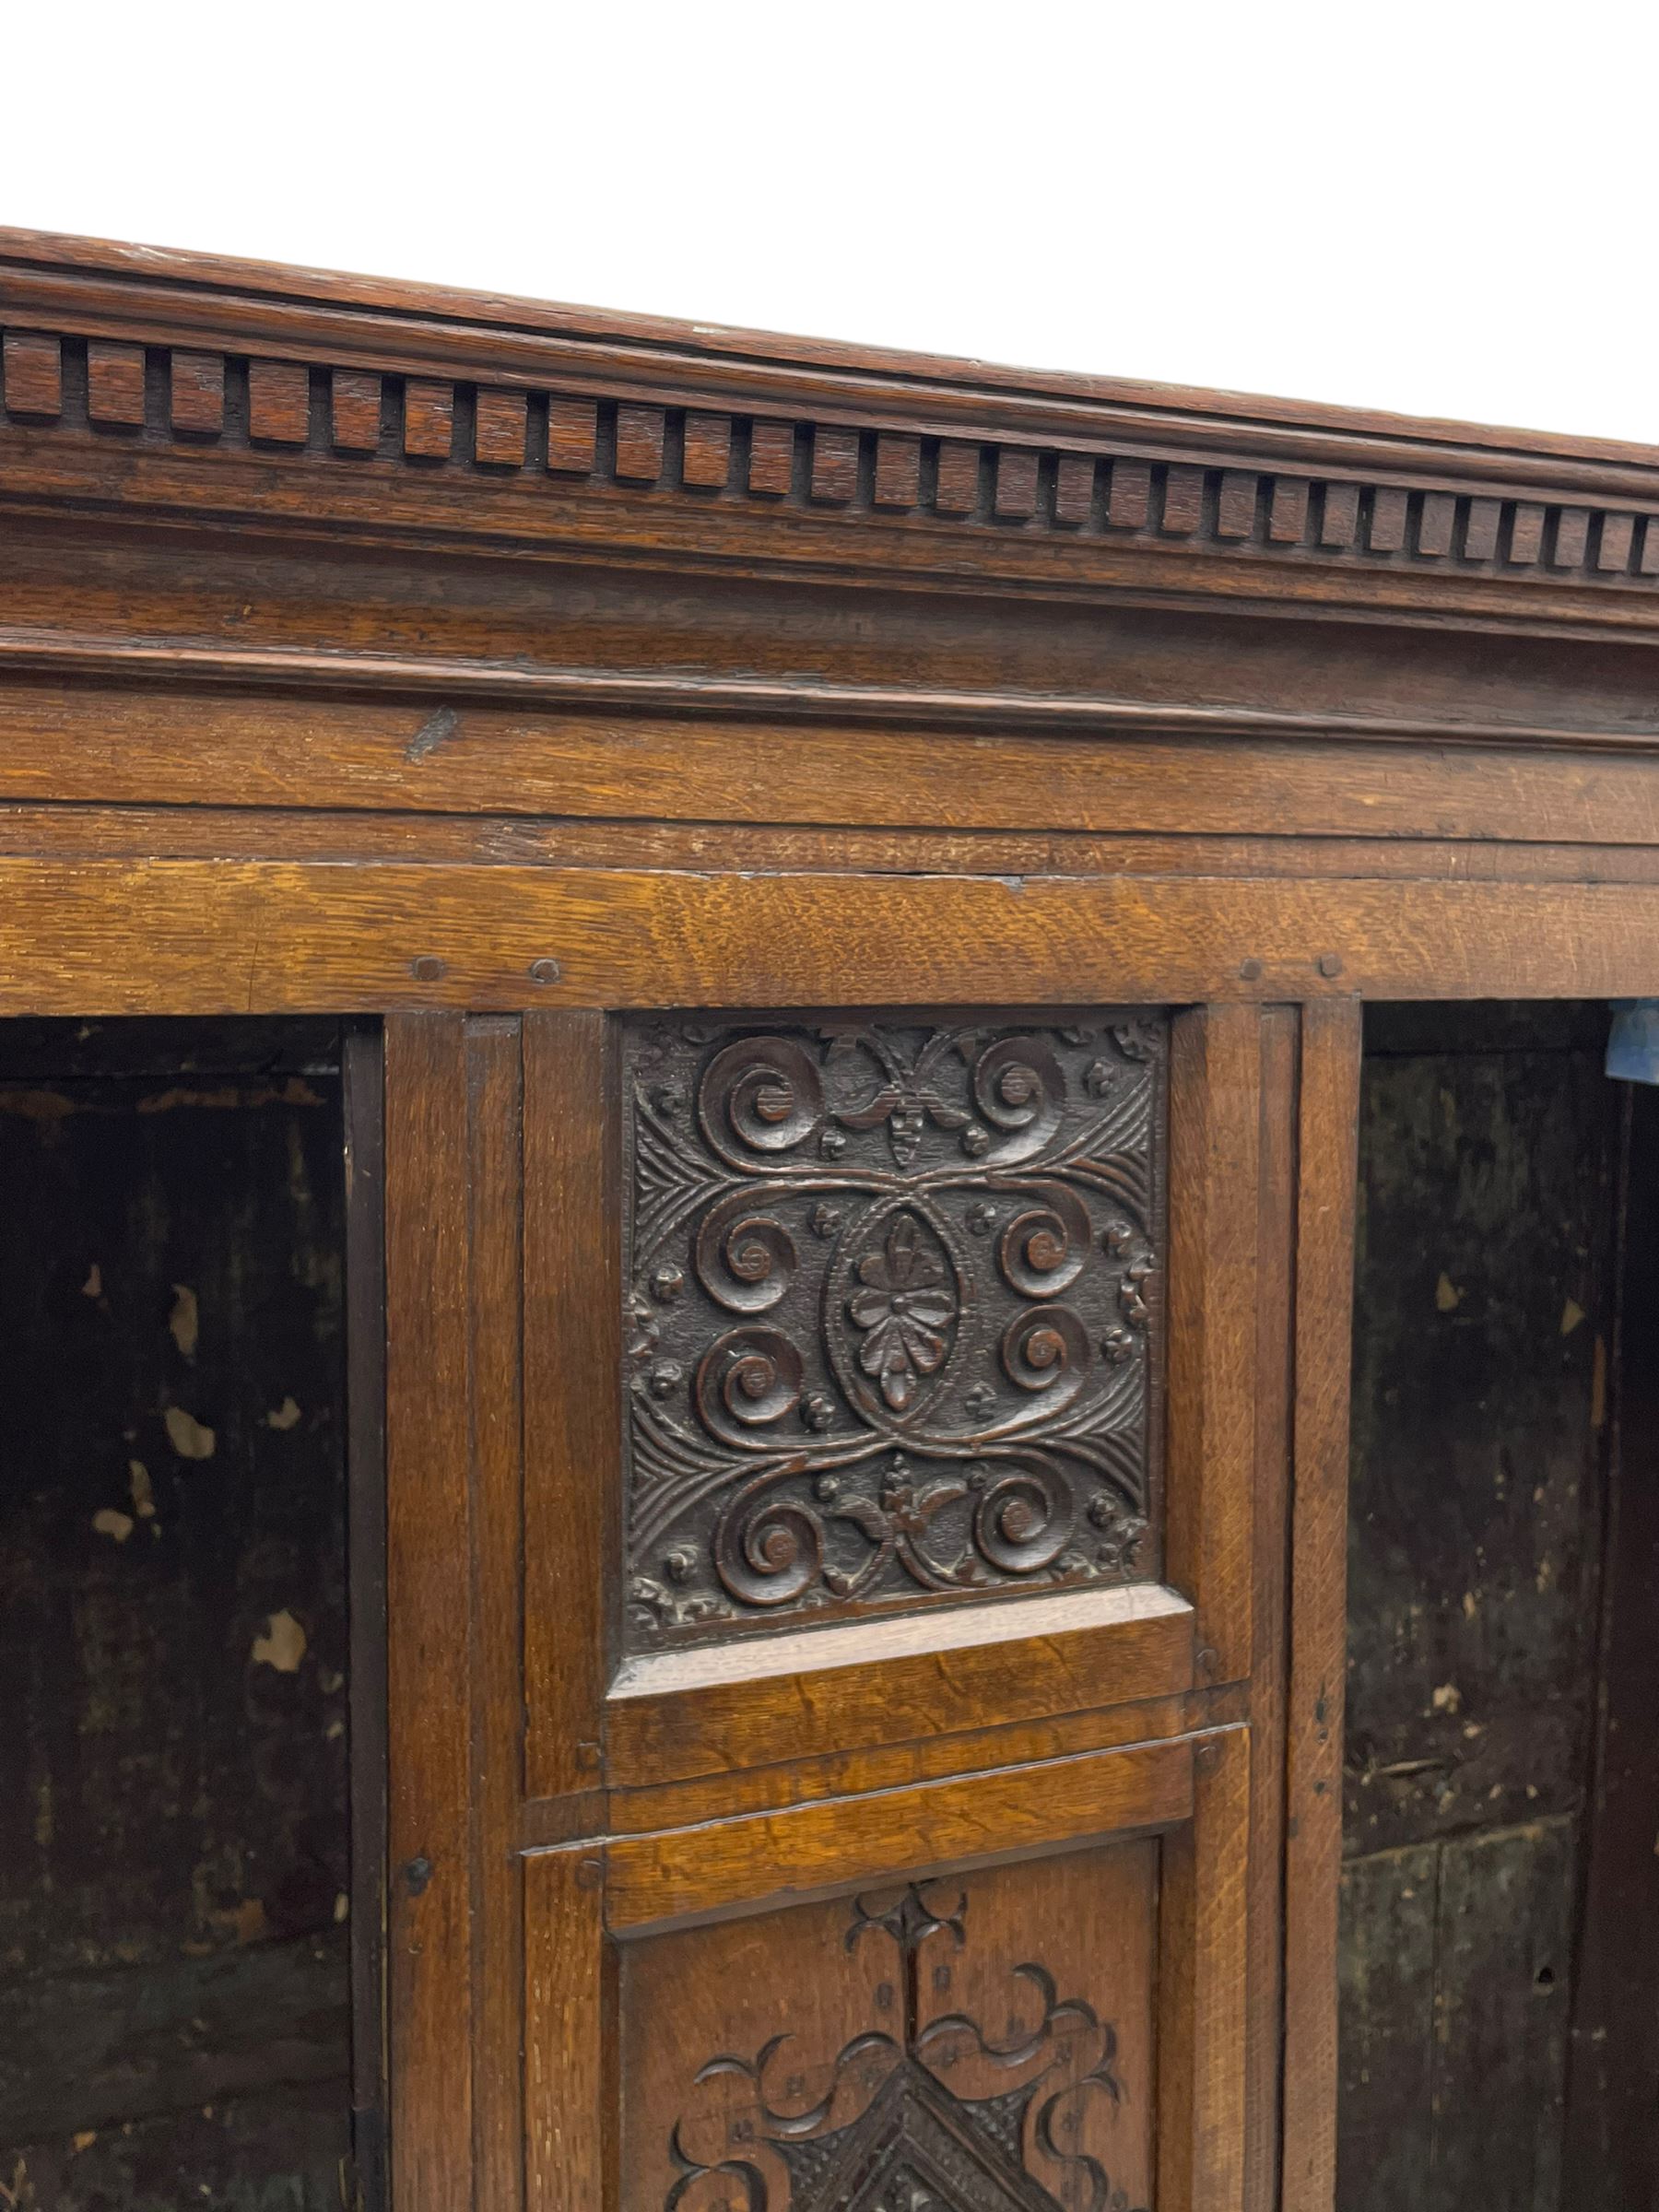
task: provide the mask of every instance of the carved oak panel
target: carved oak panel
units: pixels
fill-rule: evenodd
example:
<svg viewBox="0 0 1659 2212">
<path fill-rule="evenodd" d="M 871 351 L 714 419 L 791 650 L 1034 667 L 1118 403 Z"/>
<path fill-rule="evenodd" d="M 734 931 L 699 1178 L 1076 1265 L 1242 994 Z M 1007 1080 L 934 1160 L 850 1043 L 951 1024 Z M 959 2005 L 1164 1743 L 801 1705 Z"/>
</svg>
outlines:
<svg viewBox="0 0 1659 2212">
<path fill-rule="evenodd" d="M 888 1888 L 656 1940 L 624 1963 L 627 2212 L 1143 2212 L 1149 2187 L 1154 2072 L 1151 2025 L 1157 1844 L 1140 1843 Z"/>
<path fill-rule="evenodd" d="M 1083 1022 L 842 1020 L 740 1026 L 653 1018 L 629 1025 L 625 1044 L 627 1149 L 629 1641 L 631 1647 L 800 1618 L 1065 1584 L 1149 1579 L 1159 1570 L 1157 1465 L 1167 1022 L 1141 1012 L 1104 1011 Z"/>
</svg>

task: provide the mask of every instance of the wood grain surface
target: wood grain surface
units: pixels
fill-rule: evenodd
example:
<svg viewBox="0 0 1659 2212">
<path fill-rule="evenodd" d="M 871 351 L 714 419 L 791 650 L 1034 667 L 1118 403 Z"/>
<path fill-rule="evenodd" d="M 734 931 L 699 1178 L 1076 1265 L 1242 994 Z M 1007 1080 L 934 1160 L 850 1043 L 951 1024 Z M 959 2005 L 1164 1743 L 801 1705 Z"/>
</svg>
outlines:
<svg viewBox="0 0 1659 2212">
<path fill-rule="evenodd" d="M 741 1905 L 884 1880 L 984 1859 L 1021 1855 L 1118 1832 L 1173 1826 L 1189 1817 L 1192 1804 L 1192 1747 L 1169 1741 L 866 1795 L 854 1803 L 812 1805 L 664 1835 L 614 1840 L 606 1851 L 607 1924 L 618 1932 L 691 1917 L 712 1917 Z"/>
<path fill-rule="evenodd" d="M 390 2137 L 393 2183 L 400 2196 L 446 2208 L 472 2204 L 472 1911 L 470 1606 L 454 1588 L 472 1554 L 466 1470 L 470 1457 L 468 1368 L 467 1079 L 464 1020 L 441 1015 L 388 1023 L 385 1042 L 388 1571 Z"/>
<path fill-rule="evenodd" d="M 1334 1001 L 1303 1008 L 1299 1117 L 1290 1568 L 1290 1648 L 1287 1713 L 1285 2074 L 1282 2188 L 1285 2212 L 1328 2212 L 1335 2188 L 1337 2060 L 1336 1940 L 1342 1840 L 1342 1756 L 1347 1643 L 1347 1426 L 1352 1347 L 1356 1158 L 1361 1025 L 1357 1003 Z"/>
<path fill-rule="evenodd" d="M 1247 1006 L 1190 1010 L 1175 1022 L 1171 1077 L 1171 1333 L 1168 1570 L 1171 1582 L 1195 1603 L 1200 1677 L 1210 1681 L 1240 1680 L 1249 1674 L 1253 1658 L 1254 1392 L 1257 1349 L 1254 1313 L 1261 1134 L 1259 1013 Z"/>
<path fill-rule="evenodd" d="M 743 877 L 528 869 L 230 862 L 72 862 L 0 859 L 0 1011 L 108 1014 L 617 1006 L 832 1005 L 852 974 L 861 1001 L 895 1005 L 1119 1000 L 1631 995 L 1653 983 L 1659 886 L 1276 882 L 1114 878 L 1089 884 L 814 876 Z M 144 914 L 143 950 L 135 956 L 124 931 L 132 914 Z"/>
<path fill-rule="evenodd" d="M 832 1630 L 808 1630 L 721 1647 L 692 1647 L 628 1661 L 612 1684 L 606 1712 L 608 1771 L 618 1787 L 640 1786 L 873 1745 L 931 1737 L 1171 1695 L 1193 1686 L 1193 1611 L 1187 1601 L 1154 1583 L 1009 1602 L 991 1609 L 871 1620 Z"/>
</svg>

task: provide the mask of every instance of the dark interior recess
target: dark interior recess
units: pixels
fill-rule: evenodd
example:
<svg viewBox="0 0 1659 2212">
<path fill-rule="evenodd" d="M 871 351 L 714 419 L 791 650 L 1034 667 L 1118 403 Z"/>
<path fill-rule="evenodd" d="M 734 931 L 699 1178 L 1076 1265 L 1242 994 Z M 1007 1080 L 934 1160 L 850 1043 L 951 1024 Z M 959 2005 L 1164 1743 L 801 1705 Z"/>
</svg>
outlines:
<svg viewBox="0 0 1659 2212">
<path fill-rule="evenodd" d="M 0 2204 L 36 2212 L 171 2212 L 195 2204 L 238 2212 L 337 2212 L 349 2146 L 351 2094 L 343 1126 L 340 1031 L 333 1023 L 0 1024 L 0 1209 L 6 1225 L 0 1314 L 8 1373 L 0 1399 L 0 1636 L 6 1714 L 0 1813 Z"/>
<path fill-rule="evenodd" d="M 1361 1112 L 1352 1454 L 1338 2206 L 1348 2212 L 1642 2212 L 1659 2201 L 1659 1775 L 1649 1749 L 1659 1654 L 1659 1438 L 1653 1371 L 1659 1293 L 1659 1095 L 1605 1078 L 1606 1009 L 1596 1006 L 1382 1007 L 1368 1013 Z"/>
</svg>

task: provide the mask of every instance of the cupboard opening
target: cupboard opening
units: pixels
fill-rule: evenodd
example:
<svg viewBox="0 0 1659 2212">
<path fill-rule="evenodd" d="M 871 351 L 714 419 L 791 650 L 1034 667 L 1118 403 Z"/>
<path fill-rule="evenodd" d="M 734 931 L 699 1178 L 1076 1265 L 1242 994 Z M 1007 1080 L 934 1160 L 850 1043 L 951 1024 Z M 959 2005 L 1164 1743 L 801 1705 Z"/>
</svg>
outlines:
<svg viewBox="0 0 1659 2212">
<path fill-rule="evenodd" d="M 1659 1093 L 1605 1078 L 1606 1006 L 1589 1004 L 1376 1006 L 1367 1012 L 1359 1132 L 1341 1975 L 1340 2212 L 1568 2211 L 1650 2203 L 1658 2179 L 1659 1929 L 1652 1900 L 1659 1788 L 1651 1706 L 1659 1646 L 1659 1445 L 1653 1343 L 1659 1320 Z"/>
<path fill-rule="evenodd" d="M 10 1384 L 0 1395 L 0 1617 L 8 1719 L 0 1797 L 0 2202 L 66 2212 L 209 2204 L 227 2212 L 335 2212 L 377 2187 L 381 1583 L 374 1329 L 355 1343 L 361 1389 L 348 1388 L 347 1314 L 355 1298 L 380 1300 L 372 1268 L 378 1039 L 329 1021 L 155 1019 L 0 1024 L 0 1204 L 8 1221 L 0 1312 Z"/>
</svg>

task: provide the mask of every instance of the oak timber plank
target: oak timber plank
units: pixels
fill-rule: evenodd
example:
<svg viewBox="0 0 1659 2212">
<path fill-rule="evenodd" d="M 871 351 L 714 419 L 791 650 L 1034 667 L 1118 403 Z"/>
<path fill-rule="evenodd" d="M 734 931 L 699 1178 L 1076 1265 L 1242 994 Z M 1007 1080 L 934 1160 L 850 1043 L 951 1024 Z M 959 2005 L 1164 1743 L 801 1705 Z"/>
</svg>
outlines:
<svg viewBox="0 0 1659 2212">
<path fill-rule="evenodd" d="M 312 811 L 297 808 L 115 806 L 48 801 L 0 804 L 0 853 L 80 859 L 258 859 L 288 861 L 457 863 L 769 874 L 943 875 L 1080 878 L 1107 875 L 1489 881 L 1528 884 L 1659 881 L 1659 849 L 1635 845 L 1505 843 L 1430 839 L 1171 836 L 1137 831 L 1116 837 L 1049 829 L 1022 831 L 799 828 L 782 825 L 633 822 L 549 817 Z"/>
<path fill-rule="evenodd" d="M 615 1056 L 603 1014 L 577 1012 L 527 1015 L 524 1024 L 524 1346 L 526 1482 L 524 1502 L 526 1789 L 536 1799 L 594 1792 L 600 1786 L 607 1659 L 607 1597 L 618 1571 L 620 1523 L 622 1318 L 620 1203 Z"/>
<path fill-rule="evenodd" d="M 1251 1741 L 1247 1731 L 1235 1728 L 1202 1739 L 1194 1751 L 1194 1798 L 1192 1819 L 1167 1838 L 1164 1845 L 1159 1951 L 1159 2047 L 1180 2058 L 1160 2067 L 1159 2085 L 1159 2202 L 1189 2212 L 1234 2212 L 1245 2188 L 1249 1945 L 1246 1922 Z"/>
<path fill-rule="evenodd" d="M 522 1065 L 518 1019 L 486 1016 L 468 1023 L 466 1040 L 470 1282 L 471 1750 L 471 1851 L 474 2033 L 472 2049 L 473 2191 L 477 2205 L 506 2212 L 522 2201 L 524 2161 L 521 1992 L 524 1972 L 521 1877 L 513 1854 L 523 1793 L 521 1572 L 524 1469 L 521 1371 Z"/>
<path fill-rule="evenodd" d="M 1253 1006 L 1205 1006 L 1176 1016 L 1172 1028 L 1170 1083 L 1170 1237 L 1168 1437 L 1166 1482 L 1167 1558 L 1170 1581 L 1195 1603 L 1200 1678 L 1219 1682 L 1243 1678 L 1252 1665 L 1253 1546 L 1252 1526 L 1257 1345 L 1254 1301 L 1261 1127 L 1259 1015 Z"/>
<path fill-rule="evenodd" d="M 385 1062 L 390 1936 L 389 1964 L 392 2174 L 397 2202 L 419 2212 L 459 2212 L 471 2206 L 473 1999 L 470 1607 L 465 1588 L 472 1539 L 466 1472 L 469 1463 L 468 1077 L 465 1021 L 455 1015 L 397 1017 L 385 1025 Z"/>
<path fill-rule="evenodd" d="M 1659 842 L 1659 755 L 1512 743 L 1367 742 L 1313 724 L 1301 735 L 1162 734 L 1152 708 L 1126 729 L 1020 730 L 1015 697 L 976 717 L 944 694 L 931 715 L 945 727 L 907 727 L 922 702 L 884 692 L 863 726 L 825 702 L 806 724 L 782 695 L 740 715 L 667 696 L 653 712 L 618 701 L 498 702 L 472 700 L 436 665 L 422 696 L 402 700 L 297 696 L 237 688 L 232 676 L 182 688 L 174 655 L 126 680 L 9 673 L 0 684 L 0 800 L 483 813 L 966 829 L 1525 839 L 1555 842 Z"/>
<path fill-rule="evenodd" d="M 614 2202 L 616 1959 L 604 1934 L 601 1858 L 581 1849 L 533 1854 L 524 1861 L 525 1977 L 524 1990 L 526 2133 L 524 2141 L 526 2212 L 591 2212 Z"/>
<path fill-rule="evenodd" d="M 1193 1747 L 1185 1741 L 1140 1746 L 877 1794 L 855 1801 L 808 1805 L 665 1834 L 611 1839 L 606 1850 L 606 1924 L 622 1932 L 916 1872 L 1061 1847 L 1121 1832 L 1171 1827 L 1188 1818 L 1193 1804 Z"/>
<path fill-rule="evenodd" d="M 1253 1652 L 1250 1692 L 1252 1735 L 1249 1903 L 1250 1990 L 1244 2212 L 1277 2212 L 1283 1966 L 1284 1738 L 1288 1640 L 1287 1614 L 1296 1194 L 1296 1130 L 1300 1035 L 1295 1007 L 1265 1008 L 1261 1025 L 1260 1164 L 1254 1305 L 1257 1328 L 1255 1400 Z"/>
<path fill-rule="evenodd" d="M 618 1787 L 644 1786 L 830 1752 L 1051 1716 L 1176 1693 L 1192 1686 L 1193 1613 L 1186 1601 L 1155 1584 L 1140 1584 L 767 1636 L 764 1640 L 658 1653 L 628 1661 L 612 1685 L 605 1714 L 608 1774 Z"/>
<path fill-rule="evenodd" d="M 1337 2076 L 1337 1943 L 1342 1833 L 1343 1705 L 1346 1672 L 1349 1375 L 1351 1367 L 1356 1160 L 1361 1025 L 1358 1002 L 1331 1000 L 1303 1006 L 1299 1122 L 1290 1594 L 1291 1634 L 1287 1724 L 1286 2006 L 1283 2159 L 1283 2212 L 1330 2212 L 1335 2185 Z"/>
<path fill-rule="evenodd" d="M 0 1013 L 133 1014 L 599 1006 L 832 1005 L 856 973 L 862 997 L 893 1006 L 1001 1000 L 1070 1005 L 1109 999 L 1261 1001 L 1292 994 L 1463 998 L 1641 995 L 1653 983 L 1659 886 L 1561 885 L 1548 894 L 1512 884 L 1120 878 L 1075 883 L 831 877 L 730 877 L 616 871 L 246 862 L 70 862 L 15 857 L 0 860 Z M 134 915 L 144 915 L 144 953 L 135 959 L 130 934 Z"/>
<path fill-rule="evenodd" d="M 1018 1766 L 1241 1724 L 1248 1715 L 1244 1686 L 1231 1685 L 946 1736 L 881 1744 L 664 1784 L 612 1788 L 607 1802 L 609 1823 L 615 1833 L 638 1833 L 863 1794 L 1014 1765 Z M 533 1803 L 526 1806 L 526 1844 L 551 1844 L 567 1839 L 569 1831 L 547 1832 L 559 1808 Z"/>
</svg>

